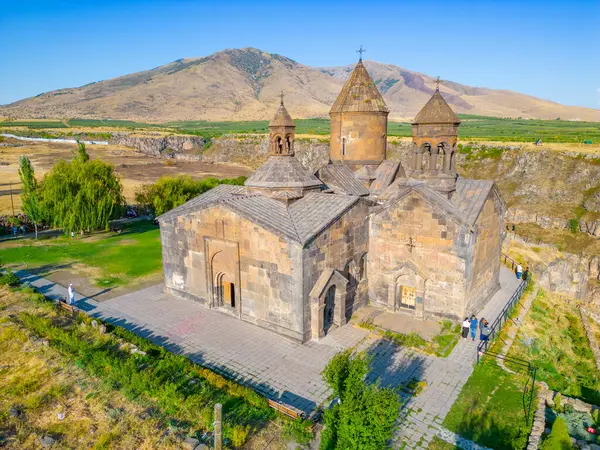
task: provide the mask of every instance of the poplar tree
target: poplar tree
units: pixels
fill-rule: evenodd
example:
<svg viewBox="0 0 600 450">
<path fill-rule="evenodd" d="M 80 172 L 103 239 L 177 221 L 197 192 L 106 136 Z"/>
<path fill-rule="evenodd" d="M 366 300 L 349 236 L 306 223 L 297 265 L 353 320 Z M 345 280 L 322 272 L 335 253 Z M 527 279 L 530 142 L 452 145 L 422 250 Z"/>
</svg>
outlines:
<svg viewBox="0 0 600 450">
<path fill-rule="evenodd" d="M 19 169 L 18 171 L 22 186 L 21 199 L 23 211 L 29 219 L 34 224 L 35 232 L 35 238 L 38 239 L 38 224 L 42 218 L 42 212 L 40 207 L 39 194 L 39 189 L 37 181 L 35 177 L 34 169 L 28 157 L 24 156 L 21 156 L 19 162 Z"/>
</svg>

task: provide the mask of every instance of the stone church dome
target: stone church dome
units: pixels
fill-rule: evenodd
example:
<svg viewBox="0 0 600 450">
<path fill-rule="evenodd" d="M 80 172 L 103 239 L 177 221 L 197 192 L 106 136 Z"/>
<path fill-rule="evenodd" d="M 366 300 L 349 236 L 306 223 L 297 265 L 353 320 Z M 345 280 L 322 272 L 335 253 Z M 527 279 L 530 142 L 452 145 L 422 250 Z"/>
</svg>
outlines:
<svg viewBox="0 0 600 450">
<path fill-rule="evenodd" d="M 269 122 L 269 127 L 295 127 L 295 124 L 293 120 L 284 105 L 282 100 L 279 107 L 270 123 Z"/>
<path fill-rule="evenodd" d="M 361 60 L 357 64 L 336 100 L 330 111 L 330 114 L 346 112 L 389 112 L 384 100 Z"/>
<path fill-rule="evenodd" d="M 458 117 L 450 107 L 441 94 L 439 90 L 436 90 L 434 94 L 417 115 L 412 124 L 438 124 L 442 123 L 447 124 L 456 124 L 460 123 L 460 119 Z"/>
</svg>

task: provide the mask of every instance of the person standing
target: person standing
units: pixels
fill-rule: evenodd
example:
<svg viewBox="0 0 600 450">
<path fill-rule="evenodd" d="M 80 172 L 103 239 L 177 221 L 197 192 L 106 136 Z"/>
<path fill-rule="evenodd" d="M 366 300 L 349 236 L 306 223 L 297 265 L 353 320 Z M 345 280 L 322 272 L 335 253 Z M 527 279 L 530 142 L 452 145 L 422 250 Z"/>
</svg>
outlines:
<svg viewBox="0 0 600 450">
<path fill-rule="evenodd" d="M 71 282 L 68 287 L 68 296 L 69 304 L 72 305 L 74 304 L 74 292 L 73 285 Z"/>
<path fill-rule="evenodd" d="M 478 321 L 474 314 L 473 316 L 472 314 L 470 321 L 470 332 L 472 340 L 473 341 L 474 341 L 477 333 L 478 325 Z"/>
<path fill-rule="evenodd" d="M 465 318 L 462 324 L 462 332 L 461 334 L 463 339 L 465 339 L 468 337 L 470 326 L 470 322 L 468 317 L 465 317 Z"/>
<path fill-rule="evenodd" d="M 491 330 L 489 327 L 489 323 L 484 319 L 482 319 L 483 323 L 483 327 L 481 329 L 480 340 L 483 341 L 488 341 Z"/>
<path fill-rule="evenodd" d="M 518 264 L 516 270 L 516 275 L 517 279 L 521 279 L 523 271 L 523 266 L 522 268 L 521 264 Z"/>
<path fill-rule="evenodd" d="M 522 277 L 523 281 L 527 281 L 527 280 L 529 276 L 529 269 L 527 265 L 525 269 L 525 270 L 522 275 Z"/>
</svg>

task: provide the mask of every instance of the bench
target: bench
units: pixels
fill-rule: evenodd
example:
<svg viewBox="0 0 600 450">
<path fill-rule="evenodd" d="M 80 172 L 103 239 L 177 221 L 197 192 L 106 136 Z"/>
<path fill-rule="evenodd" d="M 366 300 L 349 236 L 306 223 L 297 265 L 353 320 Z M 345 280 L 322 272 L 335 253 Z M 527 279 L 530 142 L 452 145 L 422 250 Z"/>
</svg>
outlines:
<svg viewBox="0 0 600 450">
<path fill-rule="evenodd" d="M 68 311 L 73 314 L 77 313 L 78 312 L 77 310 L 74 306 L 67 303 L 61 300 L 59 300 L 57 306 L 58 307 Z"/>
<path fill-rule="evenodd" d="M 304 418 L 304 414 L 300 413 L 296 410 L 281 403 L 267 398 L 268 404 L 270 407 L 291 418 L 296 419 L 300 417 Z"/>
</svg>

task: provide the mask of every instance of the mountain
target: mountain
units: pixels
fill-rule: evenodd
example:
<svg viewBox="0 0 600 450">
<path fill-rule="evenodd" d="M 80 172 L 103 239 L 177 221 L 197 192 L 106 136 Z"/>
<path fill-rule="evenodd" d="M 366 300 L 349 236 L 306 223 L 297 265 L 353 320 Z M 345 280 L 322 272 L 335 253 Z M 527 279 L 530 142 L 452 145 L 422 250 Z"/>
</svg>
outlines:
<svg viewBox="0 0 600 450">
<path fill-rule="evenodd" d="M 251 48 L 225 50 L 203 58 L 186 58 L 149 70 L 89 84 L 81 87 L 55 90 L 0 107 L 0 116 L 24 118 L 106 118 L 158 122 L 185 120 L 247 120 L 270 119 L 276 108 L 280 91 L 284 91 L 286 106 L 294 118 L 325 117 L 354 66 L 319 68 L 305 66 L 281 55 L 267 53 Z M 457 112 L 502 117 L 555 118 L 600 121 L 600 110 L 581 107 L 568 106 L 510 91 L 473 87 L 445 80 L 440 87 L 444 97 Z M 383 95 L 390 110 L 390 119 L 411 119 L 431 96 L 436 85 L 433 77 L 392 65 L 365 60 L 365 65 Z"/>
</svg>

